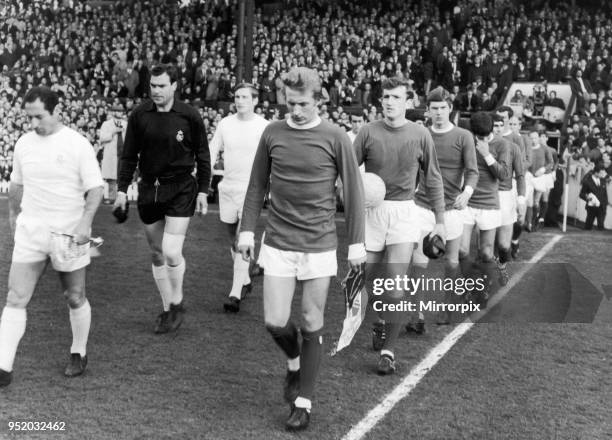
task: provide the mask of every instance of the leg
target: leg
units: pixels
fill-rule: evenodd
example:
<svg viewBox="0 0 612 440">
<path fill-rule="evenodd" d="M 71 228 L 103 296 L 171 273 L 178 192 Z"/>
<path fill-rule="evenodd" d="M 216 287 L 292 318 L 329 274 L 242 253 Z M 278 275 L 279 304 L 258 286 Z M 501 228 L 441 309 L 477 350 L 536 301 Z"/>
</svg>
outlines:
<svg viewBox="0 0 612 440">
<path fill-rule="evenodd" d="M 69 314 L 73 338 L 70 351 L 71 355 L 71 360 L 65 371 L 65 375 L 69 377 L 74 377 L 82 374 L 85 370 L 87 363 L 86 349 L 91 322 L 91 308 L 89 303 L 86 298 L 86 267 L 70 272 L 59 272 L 60 281 L 69 307 Z"/>
<path fill-rule="evenodd" d="M 367 254 L 366 285 L 369 292 L 373 292 L 372 287 L 375 278 L 384 278 L 384 273 L 382 273 L 380 266 L 384 256 L 384 251 L 376 252 L 368 251 Z M 373 323 L 372 334 L 372 346 L 374 351 L 380 351 L 387 337 L 386 324 L 380 312 L 376 311 L 377 321 Z M 369 306 L 371 307 L 371 302 L 375 297 L 371 294 L 369 298 L 370 302 Z"/>
<path fill-rule="evenodd" d="M 405 323 L 405 317 L 402 312 L 386 312 L 383 316 L 388 325 L 388 334 L 381 350 L 381 357 L 379 360 L 378 370 L 379 374 L 391 374 L 395 371 L 394 352 L 394 347 L 402 327 Z M 387 245 L 384 263 L 387 269 L 385 277 L 393 279 L 397 276 L 403 277 L 409 269 L 414 247 L 414 242 Z M 394 289 L 386 294 L 386 299 L 389 304 L 399 304 L 402 300 L 404 296 L 403 291 L 399 289 Z"/>
<path fill-rule="evenodd" d="M 177 330 L 183 322 L 184 315 L 183 298 L 183 282 L 186 265 L 182 252 L 186 232 L 190 221 L 190 217 L 174 217 L 166 216 L 162 242 L 162 251 L 167 267 L 167 272 L 172 294 L 170 300 L 170 330 Z"/>
<path fill-rule="evenodd" d="M 289 321 L 291 312 L 291 306 L 297 280 L 293 277 L 285 277 L 264 275 L 264 288 L 263 292 L 264 320 L 266 328 L 276 343 L 287 357 L 287 372 L 284 384 L 284 399 L 291 404 L 297 397 L 299 392 L 300 376 L 300 351 L 297 328 L 294 323 Z"/>
<path fill-rule="evenodd" d="M 593 224 L 597 214 L 597 209 L 593 207 L 588 207 L 587 205 L 586 210 L 587 214 L 586 216 L 584 229 L 587 230 L 591 230 L 593 226 Z"/>
<path fill-rule="evenodd" d="M 540 214 L 540 203 L 542 198 L 543 192 L 538 191 L 534 191 L 533 211 L 532 218 L 531 217 L 532 230 L 535 230 L 538 226 Z"/>
<path fill-rule="evenodd" d="M 509 280 L 509 277 L 506 264 L 511 258 L 511 242 L 513 230 L 513 224 L 506 225 L 503 225 L 497 228 L 496 237 L 496 243 L 499 259 L 498 265 L 499 277 L 499 281 L 502 286 L 507 284 Z"/>
<path fill-rule="evenodd" d="M 6 303 L 0 321 L 0 386 L 5 386 L 9 384 L 12 378 L 11 374 L 16 353 L 19 343 L 25 332 L 26 324 L 26 308 L 32 296 L 36 286 L 47 265 L 47 260 L 33 263 L 12 263 L 9 274 L 9 289 Z"/>
<path fill-rule="evenodd" d="M 470 257 L 470 252 L 471 240 L 474 224 L 464 224 L 463 234 L 460 240 L 459 255 L 459 263 L 462 273 L 464 277 L 469 277 L 472 270 L 472 266 L 473 262 Z"/>
<path fill-rule="evenodd" d="M 417 279 L 426 276 L 429 259 L 423 254 L 422 245 L 422 239 L 428 234 L 427 232 L 421 235 L 421 239 L 414 250 L 412 258 L 412 264 L 409 270 L 409 278 Z M 410 322 L 406 325 L 407 332 L 413 332 L 417 334 L 423 334 L 425 331 L 424 315 L 419 309 L 416 323 Z M 412 294 L 412 300 L 418 304 L 424 299 L 423 292 L 424 291 L 420 290 Z"/>
<path fill-rule="evenodd" d="M 295 406 L 310 409 L 315 383 L 319 368 L 323 351 L 322 331 L 324 323 L 324 311 L 331 277 L 324 277 L 303 281 L 302 310 L 302 316 L 303 324 L 302 333 L 303 341 L 301 353 L 301 366 L 300 389 L 299 397 L 296 399 Z"/>
<path fill-rule="evenodd" d="M 480 230 L 480 236 L 479 255 L 480 259 L 479 266 L 482 273 L 486 278 L 485 285 L 490 286 L 492 280 L 495 275 L 494 245 L 495 239 L 496 229 L 491 229 L 489 230 Z M 482 302 L 483 308 L 486 308 L 486 303 L 488 299 L 488 287 L 483 294 L 483 300 Z"/>
<path fill-rule="evenodd" d="M 459 237 L 459 238 L 447 241 L 446 244 L 446 252 L 444 258 L 444 270 L 445 278 L 454 280 L 458 278 L 460 270 L 459 263 L 459 255 L 463 237 Z M 438 325 L 448 325 L 451 321 L 451 312 L 445 311 L 438 316 Z M 454 302 L 454 296 L 455 292 L 449 291 L 445 291 L 444 298 L 444 303 L 449 304 Z"/>
<path fill-rule="evenodd" d="M 598 208 L 597 219 L 598 230 L 604 230 L 604 226 L 607 208 L 607 206 L 601 206 Z"/>
<path fill-rule="evenodd" d="M 237 233 L 239 229 L 239 223 L 237 222 L 233 224 L 225 223 L 231 243 L 231 253 L 233 261 L 233 276 L 232 287 L 230 292 L 228 301 L 224 305 L 225 311 L 235 313 L 239 311 L 239 305 L 243 295 L 249 293 L 251 289 L 251 281 L 249 275 L 249 262 L 244 260 L 240 255 L 235 253 L 235 245 L 237 241 Z"/>
</svg>

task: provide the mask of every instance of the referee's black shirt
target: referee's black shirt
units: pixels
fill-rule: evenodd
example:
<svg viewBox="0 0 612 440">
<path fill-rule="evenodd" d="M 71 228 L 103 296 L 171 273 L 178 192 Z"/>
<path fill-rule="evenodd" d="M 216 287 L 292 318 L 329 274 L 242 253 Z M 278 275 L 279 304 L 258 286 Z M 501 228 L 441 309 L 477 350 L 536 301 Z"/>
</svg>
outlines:
<svg viewBox="0 0 612 440">
<path fill-rule="evenodd" d="M 207 193 L 211 174 L 210 155 L 205 129 L 202 119 L 196 110 L 188 104 L 175 100 L 169 112 L 158 112 L 155 103 L 149 100 L 135 108 L 129 117 L 118 176 L 118 191 L 126 192 L 132 180 L 137 165 L 142 176 L 155 179 L 159 177 L 166 178 L 188 174 L 192 172 L 197 161 L 197 170 L 198 192 Z"/>
</svg>

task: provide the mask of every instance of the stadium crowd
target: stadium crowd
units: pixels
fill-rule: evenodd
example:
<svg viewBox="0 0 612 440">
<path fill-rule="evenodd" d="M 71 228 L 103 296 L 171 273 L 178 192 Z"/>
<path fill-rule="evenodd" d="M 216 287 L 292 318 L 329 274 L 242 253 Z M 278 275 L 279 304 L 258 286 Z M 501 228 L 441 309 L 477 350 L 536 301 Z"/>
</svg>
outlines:
<svg viewBox="0 0 612 440">
<path fill-rule="evenodd" d="M 535 8 L 508 1 L 473 3 L 464 0 L 426 2 L 388 0 L 380 2 L 320 1 L 285 0 L 284 8 L 265 14 L 258 8 L 255 14 L 252 82 L 260 89 L 260 105 L 257 111 L 269 119 L 282 119 L 284 99 L 280 76 L 293 66 L 303 65 L 315 68 L 323 79 L 325 103 L 320 115 L 350 130 L 350 113 L 363 112 L 366 122 L 380 118 L 381 79 L 401 74 L 412 82 L 410 107 L 424 108 L 423 97 L 437 84 L 451 91 L 456 111 L 494 110 L 513 81 L 569 82 L 579 102 L 563 135 L 562 147 L 585 169 L 602 159 L 609 173 L 612 138 L 612 21 L 607 14 L 611 6 L 604 1 L 595 10 L 562 2 Z M 64 123 L 82 132 L 99 149 L 99 130 L 112 105 L 122 105 L 127 112 L 147 96 L 149 69 L 157 62 L 177 63 L 181 79 L 181 98 L 198 106 L 210 138 L 219 120 L 231 109 L 232 90 L 237 81 L 236 18 L 238 1 L 154 2 L 107 2 L 103 5 L 81 1 L 10 0 L 2 6 L 0 32 L 0 177 L 4 190 L 10 172 L 14 142 L 27 129 L 20 107 L 25 92 L 33 85 L 47 85 L 62 95 L 60 109 Z"/>
</svg>

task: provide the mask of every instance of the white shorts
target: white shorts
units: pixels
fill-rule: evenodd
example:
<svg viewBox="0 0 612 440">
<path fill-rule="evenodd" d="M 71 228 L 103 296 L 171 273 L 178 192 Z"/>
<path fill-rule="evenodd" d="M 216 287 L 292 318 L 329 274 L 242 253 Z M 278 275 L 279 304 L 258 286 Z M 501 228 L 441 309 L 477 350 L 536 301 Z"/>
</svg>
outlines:
<svg viewBox="0 0 612 440">
<path fill-rule="evenodd" d="M 550 183 L 550 179 L 547 174 L 544 174 L 536 178 L 535 175 L 532 179 L 532 186 L 533 184 L 534 191 L 542 193 L 547 191 L 549 188 Z"/>
<path fill-rule="evenodd" d="M 414 217 L 416 205 L 413 200 L 401 201 L 389 201 L 385 200 L 379 206 L 366 209 L 365 245 L 367 251 L 378 252 L 383 251 L 386 245 L 405 243 L 415 243 L 419 242 L 421 235 L 421 227 L 418 222 Z"/>
<path fill-rule="evenodd" d="M 90 264 L 90 256 L 89 252 L 82 256 L 68 261 L 63 260 L 54 252 L 51 232 L 68 233 L 72 231 L 78 222 L 67 223 L 51 226 L 39 220 L 27 219 L 20 216 L 17 220 L 15 235 L 15 243 L 11 260 L 15 263 L 34 263 L 45 261 L 50 258 L 53 267 L 56 271 L 65 272 L 72 272 L 82 268 Z"/>
<path fill-rule="evenodd" d="M 462 211 L 455 209 L 451 209 L 444 212 L 444 222 L 446 233 L 445 239 L 448 241 L 454 240 L 462 236 L 464 225 L 464 215 Z M 416 206 L 414 218 L 417 224 L 421 225 L 421 237 L 423 237 L 431 232 L 435 225 L 435 214 L 430 210 L 417 205 Z"/>
<path fill-rule="evenodd" d="M 264 270 L 265 275 L 296 278 L 299 280 L 305 280 L 335 276 L 337 275 L 338 266 L 337 263 L 336 250 L 316 253 L 311 253 L 288 251 L 281 250 L 262 244 L 259 256 L 258 263 Z"/>
<path fill-rule="evenodd" d="M 464 224 L 471 225 L 475 225 L 482 231 L 484 231 L 498 228 L 501 224 L 501 211 L 498 209 L 482 209 L 470 207 L 469 206 L 463 211 Z"/>
<path fill-rule="evenodd" d="M 544 174 L 545 177 L 546 175 L 546 181 L 545 179 L 547 190 L 547 191 L 552 189 L 553 188 L 554 188 L 556 177 L 554 172 Z"/>
<path fill-rule="evenodd" d="M 518 217 L 517 212 L 518 205 L 516 192 L 513 190 L 508 190 L 506 191 L 499 191 L 499 197 L 501 216 L 501 226 L 504 226 L 513 224 L 517 221 Z"/>
<path fill-rule="evenodd" d="M 219 187 L 219 210 L 220 220 L 224 223 L 231 224 L 235 224 L 239 222 L 242 216 L 242 212 L 246 193 L 244 190 L 226 189 Z"/>
</svg>

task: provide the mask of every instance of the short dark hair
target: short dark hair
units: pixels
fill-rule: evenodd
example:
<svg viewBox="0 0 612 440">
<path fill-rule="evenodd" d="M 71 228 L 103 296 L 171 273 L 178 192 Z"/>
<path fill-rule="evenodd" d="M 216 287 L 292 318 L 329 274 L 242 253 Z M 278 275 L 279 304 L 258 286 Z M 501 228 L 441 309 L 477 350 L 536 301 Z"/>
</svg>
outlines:
<svg viewBox="0 0 612 440">
<path fill-rule="evenodd" d="M 23 107 L 27 103 L 33 103 L 38 99 L 43 103 L 44 107 L 49 113 L 53 113 L 56 107 L 59 102 L 59 98 L 58 94 L 49 88 L 44 86 L 38 86 L 36 87 L 32 87 L 26 94 L 23 101 Z"/>
<path fill-rule="evenodd" d="M 446 101 L 449 106 L 452 106 L 452 100 L 450 94 L 447 90 L 440 86 L 432 90 L 427 96 L 427 105 L 429 106 L 431 102 L 439 102 Z"/>
<path fill-rule="evenodd" d="M 381 83 L 381 90 L 390 90 L 399 87 L 404 86 L 407 91 L 410 85 L 409 80 L 403 77 L 399 76 L 396 76 L 384 79 Z"/>
<path fill-rule="evenodd" d="M 178 71 L 176 67 L 172 64 L 159 64 L 154 66 L 151 70 L 151 76 L 160 76 L 164 74 L 164 73 L 168 75 L 171 83 L 175 83 L 178 79 Z"/>
<path fill-rule="evenodd" d="M 501 106 L 495 111 L 498 113 L 508 112 L 508 117 L 510 118 L 514 116 L 514 113 L 511 107 L 507 106 Z"/>
<path fill-rule="evenodd" d="M 497 113 L 492 113 L 491 116 L 494 124 L 496 122 L 502 122 L 503 124 L 504 120 L 503 117 Z M 499 110 L 498 111 L 499 113 Z"/>
<path fill-rule="evenodd" d="M 605 167 L 602 160 L 598 160 L 595 164 L 593 171 L 596 173 L 600 171 L 605 170 Z"/>
<path fill-rule="evenodd" d="M 253 98 L 254 99 L 259 97 L 259 92 L 256 86 L 250 83 L 246 82 L 241 82 L 234 87 L 233 92 L 235 93 L 239 90 L 244 88 L 248 88 L 251 90 L 251 94 Z"/>
<path fill-rule="evenodd" d="M 481 137 L 485 137 L 490 135 L 493 129 L 493 120 L 490 114 L 483 111 L 481 111 L 471 114 L 470 123 L 471 130 L 474 135 Z"/>
</svg>

